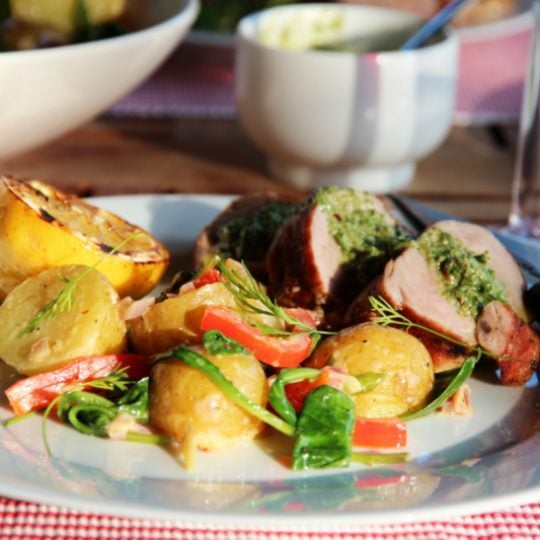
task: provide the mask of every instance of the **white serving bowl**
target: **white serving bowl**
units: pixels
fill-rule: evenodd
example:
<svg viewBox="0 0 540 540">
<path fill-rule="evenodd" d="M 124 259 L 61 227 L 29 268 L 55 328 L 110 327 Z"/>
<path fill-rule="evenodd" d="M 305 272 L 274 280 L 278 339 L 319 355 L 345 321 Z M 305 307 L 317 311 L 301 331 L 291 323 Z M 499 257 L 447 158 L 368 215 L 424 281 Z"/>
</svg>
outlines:
<svg viewBox="0 0 540 540">
<path fill-rule="evenodd" d="M 136 22 L 139 29 L 117 37 L 79 44 L 32 50 L 0 53 L 0 157 L 5 157 L 35 147 L 87 122 L 137 86 L 158 67 L 189 30 L 198 12 L 199 0 L 151 0 L 139 3 L 142 9 Z"/>
<path fill-rule="evenodd" d="M 379 192 L 402 188 L 413 178 L 416 161 L 427 155 L 440 145 L 450 130 L 455 103 L 458 60 L 458 40 L 450 31 L 439 42 L 413 51 L 370 52 L 366 53 L 318 50 L 302 47 L 291 50 L 261 42 L 261 29 L 267 38 L 291 23 L 297 31 L 310 18 L 330 17 L 341 21 L 339 40 L 379 39 L 382 33 L 406 32 L 420 23 L 416 15 L 391 9 L 352 5 L 298 4 L 273 8 L 246 17 L 238 25 L 236 40 L 236 100 L 242 124 L 255 143 L 268 155 L 270 170 L 275 177 L 303 188 L 334 184 Z"/>
</svg>

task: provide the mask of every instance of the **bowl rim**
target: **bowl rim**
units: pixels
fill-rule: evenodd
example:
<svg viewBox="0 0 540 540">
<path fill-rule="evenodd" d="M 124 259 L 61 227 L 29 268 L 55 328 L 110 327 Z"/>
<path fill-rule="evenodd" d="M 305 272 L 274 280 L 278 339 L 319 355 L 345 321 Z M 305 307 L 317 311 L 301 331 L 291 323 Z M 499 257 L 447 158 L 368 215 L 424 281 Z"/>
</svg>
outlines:
<svg viewBox="0 0 540 540">
<path fill-rule="evenodd" d="M 73 52 L 96 48 L 106 47 L 112 43 L 117 44 L 127 43 L 138 40 L 150 34 L 159 33 L 163 30 L 169 27 L 178 27 L 188 26 L 194 21 L 200 10 L 200 0 L 182 0 L 183 5 L 179 11 L 172 16 L 162 21 L 147 27 L 125 33 L 121 35 L 91 41 L 54 46 L 41 48 L 0 52 L 0 62 L 4 59 L 17 57 L 19 59 L 23 56 L 44 55 L 51 56 L 69 54 Z"/>
<path fill-rule="evenodd" d="M 405 20 L 420 22 L 426 20 L 418 14 L 390 7 L 343 3 L 328 4 L 311 2 L 309 3 L 276 5 L 248 14 L 239 21 L 235 33 L 235 39 L 237 50 L 239 41 L 244 41 L 255 47 L 278 54 L 293 54 L 335 56 L 343 57 L 347 55 L 356 57 L 373 55 L 394 57 L 400 55 L 422 54 L 440 47 L 453 46 L 457 48 L 459 40 L 457 31 L 451 27 L 445 27 L 441 31 L 445 37 L 441 41 L 412 50 L 395 50 L 358 52 L 350 51 L 333 51 L 309 48 L 301 49 L 288 49 L 265 44 L 259 41 L 255 35 L 250 35 L 246 30 L 248 26 L 253 26 L 258 19 L 271 12 L 286 11 L 292 11 L 297 12 L 314 9 L 347 12 L 387 13 L 401 16 Z"/>
</svg>

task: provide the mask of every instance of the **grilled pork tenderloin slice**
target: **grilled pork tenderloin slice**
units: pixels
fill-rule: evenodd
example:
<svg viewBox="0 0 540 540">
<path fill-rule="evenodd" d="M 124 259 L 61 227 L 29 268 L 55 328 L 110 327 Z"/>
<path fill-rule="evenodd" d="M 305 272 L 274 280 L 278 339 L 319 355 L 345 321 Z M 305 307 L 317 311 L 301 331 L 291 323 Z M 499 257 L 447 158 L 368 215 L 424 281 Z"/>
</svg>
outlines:
<svg viewBox="0 0 540 540">
<path fill-rule="evenodd" d="M 478 345 L 477 320 L 484 307 L 495 301 L 508 307 L 507 311 L 513 313 L 516 320 L 520 320 L 517 314 L 526 314 L 522 298 L 526 283 L 518 266 L 502 244 L 486 229 L 477 225 L 455 221 L 446 220 L 434 224 L 421 235 L 416 243 L 386 265 L 382 277 L 375 282 L 371 289 L 358 297 L 349 308 L 346 315 L 346 324 L 355 324 L 368 317 L 368 295 L 379 295 L 386 299 L 394 308 L 414 321 L 463 343 L 466 347 L 459 347 L 422 332 L 417 333 L 432 354 L 435 371 L 439 372 L 458 367 L 467 356 L 467 348 Z M 537 362 L 528 353 L 524 356 L 519 353 L 521 362 L 533 367 Z M 508 383 L 510 376 L 506 376 L 503 382 Z M 504 350 L 500 346 L 496 356 Z M 525 326 L 535 334 L 527 324 L 522 321 Z"/>
<path fill-rule="evenodd" d="M 241 196 L 234 200 L 208 225 L 202 229 L 197 238 L 194 253 L 195 268 L 199 268 L 212 256 L 217 254 L 224 258 L 232 258 L 239 261 L 243 261 L 251 272 L 260 280 L 267 282 L 266 255 L 274 236 L 285 220 L 299 210 L 300 203 L 297 199 L 269 191 Z"/>
<path fill-rule="evenodd" d="M 438 273 L 429 263 L 425 255 L 416 247 L 411 246 L 396 258 L 388 262 L 381 277 L 374 281 L 369 288 L 362 292 L 349 307 L 346 313 L 344 322 L 347 327 L 377 316 L 373 311 L 369 300 L 370 296 L 381 296 L 397 311 L 414 321 L 439 332 L 471 347 L 476 346 L 475 329 L 475 319 L 471 315 L 461 314 L 458 310 L 444 295 L 440 288 Z M 461 366 L 467 355 L 467 349 L 450 343 L 426 332 L 417 331 L 413 332 L 421 339 L 431 355 L 435 372 L 446 371 Z"/>
<path fill-rule="evenodd" d="M 384 268 L 385 262 L 402 250 L 409 239 L 386 209 L 381 199 L 367 193 L 333 187 L 323 187 L 314 192 L 301 212 L 290 218 L 278 232 L 270 248 L 267 258 L 271 292 L 279 304 L 313 309 L 322 308 L 326 311 L 337 309 L 344 304 L 348 304 L 365 285 Z"/>
</svg>

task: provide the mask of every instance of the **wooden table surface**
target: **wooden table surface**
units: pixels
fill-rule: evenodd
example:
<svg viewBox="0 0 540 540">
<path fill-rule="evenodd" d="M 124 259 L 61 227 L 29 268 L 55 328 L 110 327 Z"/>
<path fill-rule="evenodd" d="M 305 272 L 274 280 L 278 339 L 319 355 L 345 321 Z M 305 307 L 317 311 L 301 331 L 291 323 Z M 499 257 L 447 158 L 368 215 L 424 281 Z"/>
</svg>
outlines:
<svg viewBox="0 0 540 540">
<path fill-rule="evenodd" d="M 264 157 L 246 137 L 235 119 L 203 119 L 185 118 L 164 120 L 103 117 L 41 148 L 0 161 L 0 173 L 41 179 L 81 195 L 93 195 L 137 193 L 243 193 L 268 189 L 289 192 L 293 189 L 270 178 L 266 170 Z M 469 219 L 484 223 L 504 223 L 508 210 L 514 155 L 514 127 L 494 128 L 478 127 L 455 127 L 439 149 L 419 163 L 414 179 L 404 192 L 427 204 Z"/>
</svg>

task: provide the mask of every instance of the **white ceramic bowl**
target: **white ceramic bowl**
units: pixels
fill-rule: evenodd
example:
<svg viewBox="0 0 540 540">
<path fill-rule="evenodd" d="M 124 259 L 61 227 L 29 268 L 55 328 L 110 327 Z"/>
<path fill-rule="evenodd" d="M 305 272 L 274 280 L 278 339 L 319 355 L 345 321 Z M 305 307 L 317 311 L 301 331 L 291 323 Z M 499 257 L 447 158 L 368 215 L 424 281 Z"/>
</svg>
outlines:
<svg viewBox="0 0 540 540">
<path fill-rule="evenodd" d="M 137 26 L 143 28 L 118 37 L 80 44 L 69 45 L 45 49 L 0 53 L 0 157 L 5 157 L 40 145 L 88 121 L 133 89 L 154 71 L 185 35 L 191 26 L 198 12 L 199 0 L 154 0 L 139 3 L 147 8 L 141 13 Z"/>
<path fill-rule="evenodd" d="M 243 126 L 256 144 L 268 155 L 270 169 L 275 177 L 304 188 L 327 184 L 335 184 L 380 192 L 403 188 L 413 177 L 416 161 L 432 152 L 446 137 L 451 126 L 455 102 L 458 59 L 458 40 L 451 32 L 437 43 L 417 50 L 364 53 L 327 51 L 300 47 L 293 50 L 261 43 L 261 28 L 267 37 L 279 31 L 280 26 L 293 24 L 297 31 L 308 18 L 317 20 L 325 9 L 325 16 L 341 20 L 340 39 L 377 39 L 385 32 L 401 32 L 419 24 L 419 19 L 413 14 L 389 9 L 354 5 L 299 4 L 272 8 L 246 17 L 239 23 L 236 39 L 236 101 Z"/>
</svg>

